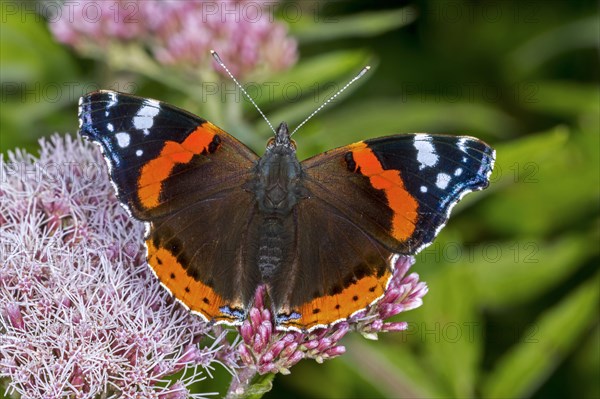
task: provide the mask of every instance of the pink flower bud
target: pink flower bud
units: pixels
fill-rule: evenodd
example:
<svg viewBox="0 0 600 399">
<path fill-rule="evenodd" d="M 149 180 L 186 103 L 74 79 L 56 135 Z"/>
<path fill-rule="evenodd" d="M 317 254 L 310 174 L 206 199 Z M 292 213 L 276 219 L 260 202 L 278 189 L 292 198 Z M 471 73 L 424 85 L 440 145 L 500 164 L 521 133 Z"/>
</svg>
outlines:
<svg viewBox="0 0 600 399">
<path fill-rule="evenodd" d="M 15 303 L 8 303 L 6 306 L 6 312 L 8 316 L 9 320 L 11 324 L 14 328 L 22 330 L 25 326 L 20 306 Z"/>
<path fill-rule="evenodd" d="M 240 334 L 242 338 L 246 344 L 251 344 L 254 332 L 254 331 L 249 321 L 247 320 L 245 321 L 244 321 L 240 328 Z"/>
<path fill-rule="evenodd" d="M 242 361 L 247 365 L 249 365 L 253 364 L 253 358 L 250 352 L 247 347 L 247 346 L 242 344 L 238 346 L 238 352 L 241 357 Z"/>
<path fill-rule="evenodd" d="M 256 330 L 262 323 L 263 319 L 262 314 L 260 310 L 256 308 L 251 308 L 250 311 L 249 315 L 249 319 L 251 322 L 252 327 Z"/>
<path fill-rule="evenodd" d="M 273 359 L 279 356 L 282 351 L 285 347 L 286 343 L 284 341 L 280 340 L 278 341 L 277 341 L 271 346 L 270 351 L 271 355 L 273 358 Z"/>
<path fill-rule="evenodd" d="M 398 331 L 403 331 L 407 330 L 408 326 L 408 322 L 387 322 L 389 323 L 385 323 L 382 327 L 382 331 L 392 332 L 393 331 L 400 332 Z"/>
<path fill-rule="evenodd" d="M 344 346 L 336 346 L 334 347 L 329 349 L 325 352 L 327 356 L 331 358 L 339 356 L 345 353 L 346 349 Z"/>
</svg>

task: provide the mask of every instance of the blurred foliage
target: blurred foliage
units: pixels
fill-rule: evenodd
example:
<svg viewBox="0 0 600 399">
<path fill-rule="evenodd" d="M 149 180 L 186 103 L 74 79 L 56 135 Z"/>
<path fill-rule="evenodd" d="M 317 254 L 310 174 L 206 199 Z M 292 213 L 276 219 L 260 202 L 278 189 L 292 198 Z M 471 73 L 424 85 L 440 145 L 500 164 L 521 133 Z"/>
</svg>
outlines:
<svg viewBox="0 0 600 399">
<path fill-rule="evenodd" d="M 396 6 L 386 2 L 301 2 L 301 17 L 293 18 L 282 10 L 278 16 L 289 21 L 291 32 L 300 41 L 300 61 L 292 70 L 267 79 L 275 88 L 270 95 L 264 83 L 253 94 L 271 120 L 296 125 L 368 62 L 374 69 L 296 134 L 301 158 L 357 140 L 399 132 L 464 133 L 485 139 L 497 149 L 498 160 L 489 190 L 468 196 L 454 211 L 452 219 L 433 245 L 421 253 L 414 268 L 431 287 L 422 307 L 402 316 L 411 325 L 405 334 L 385 334 L 375 343 L 354 335 L 346 339 L 347 354 L 323 365 L 303 361 L 289 376 L 276 376 L 271 398 L 425 397 L 546 398 L 551 397 L 600 398 L 600 330 L 598 325 L 600 213 L 600 93 L 598 52 L 600 24 L 595 1 L 413 1 Z M 175 74 L 166 75 L 152 68 L 146 54 L 125 49 L 90 61 L 55 43 L 43 19 L 4 14 L 0 34 L 2 99 L 0 113 L 1 151 L 18 146 L 34 150 L 36 139 L 55 131 L 75 133 L 77 125 L 77 97 L 99 87 L 124 90 L 174 103 L 212 120 L 260 152 L 269 130 L 256 111 L 226 84 L 227 94 L 208 95 L 202 81 L 194 85 Z M 215 381 L 202 383 L 202 390 L 224 390 L 227 375 L 217 370 Z"/>
</svg>

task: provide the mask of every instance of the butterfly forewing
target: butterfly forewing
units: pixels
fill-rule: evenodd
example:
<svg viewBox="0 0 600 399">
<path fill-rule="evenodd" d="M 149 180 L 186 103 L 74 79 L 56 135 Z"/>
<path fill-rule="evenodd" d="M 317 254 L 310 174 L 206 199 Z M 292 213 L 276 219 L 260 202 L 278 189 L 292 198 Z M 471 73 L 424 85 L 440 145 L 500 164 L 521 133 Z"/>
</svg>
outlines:
<svg viewBox="0 0 600 399">
<path fill-rule="evenodd" d="M 197 200 L 209 197 L 221 190 L 223 181 L 243 181 L 254 161 L 258 159 L 257 155 L 237 140 L 209 122 L 183 110 L 158 101 L 111 91 L 97 91 L 80 98 L 79 110 L 80 134 L 100 145 L 110 169 L 110 177 L 116 188 L 121 201 L 135 217 L 141 220 L 149 220 L 154 216 L 167 214 Z"/>
<path fill-rule="evenodd" d="M 361 228 L 394 252 L 405 254 L 415 254 L 432 241 L 448 219 L 451 208 L 467 193 L 487 188 L 495 157 L 494 150 L 482 141 L 471 137 L 461 136 L 418 134 L 404 134 L 368 140 L 336 149 L 309 159 L 302 163 L 306 176 L 306 185 L 312 193 L 332 205 L 342 215 L 358 224 Z"/>
</svg>

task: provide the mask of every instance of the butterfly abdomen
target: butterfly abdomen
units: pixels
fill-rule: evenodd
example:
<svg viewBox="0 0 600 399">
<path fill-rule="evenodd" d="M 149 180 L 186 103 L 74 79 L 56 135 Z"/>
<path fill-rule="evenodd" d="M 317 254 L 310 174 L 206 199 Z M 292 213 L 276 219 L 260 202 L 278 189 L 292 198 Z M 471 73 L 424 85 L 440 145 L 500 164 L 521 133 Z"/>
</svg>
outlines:
<svg viewBox="0 0 600 399">
<path fill-rule="evenodd" d="M 259 244 L 257 258 L 257 263 L 264 282 L 266 282 L 270 280 L 274 273 L 281 265 L 284 259 L 284 250 L 286 243 L 283 222 L 280 218 L 266 218 L 261 227 L 259 237 Z"/>
</svg>

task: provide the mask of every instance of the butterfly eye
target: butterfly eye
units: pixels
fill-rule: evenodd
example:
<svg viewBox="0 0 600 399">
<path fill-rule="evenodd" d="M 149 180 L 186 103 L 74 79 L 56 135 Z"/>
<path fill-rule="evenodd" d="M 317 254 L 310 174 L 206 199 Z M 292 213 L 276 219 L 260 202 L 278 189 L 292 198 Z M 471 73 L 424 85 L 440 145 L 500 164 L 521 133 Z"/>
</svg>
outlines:
<svg viewBox="0 0 600 399">
<path fill-rule="evenodd" d="M 267 149 L 276 145 L 276 137 L 272 137 L 268 140 L 267 145 Z M 297 146 L 295 141 L 294 140 L 290 140 L 289 143 L 290 147 L 295 151 Z"/>
</svg>

